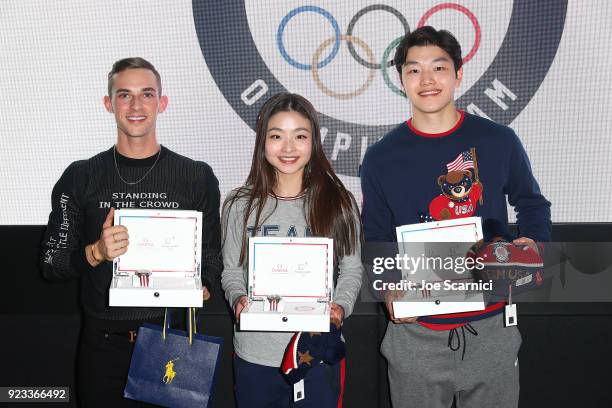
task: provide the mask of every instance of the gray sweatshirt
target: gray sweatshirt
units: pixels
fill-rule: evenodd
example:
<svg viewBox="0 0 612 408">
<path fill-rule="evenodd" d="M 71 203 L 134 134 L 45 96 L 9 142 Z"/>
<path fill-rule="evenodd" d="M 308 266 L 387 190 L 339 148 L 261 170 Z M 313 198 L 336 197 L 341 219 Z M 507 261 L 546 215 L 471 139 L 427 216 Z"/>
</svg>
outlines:
<svg viewBox="0 0 612 408">
<path fill-rule="evenodd" d="M 226 298 L 232 307 L 240 296 L 247 296 L 248 262 L 240 267 L 239 262 L 242 240 L 242 230 L 246 200 L 237 200 L 229 210 L 229 215 L 224 213 L 222 219 L 227 221 L 223 253 L 224 269 L 222 275 L 222 285 Z M 272 196 L 267 201 L 262 216 L 261 228 L 257 231 L 256 236 L 273 236 L 284 237 L 289 236 L 306 237 L 311 235 L 304 214 L 304 196 L 295 198 L 275 200 Z M 285 350 L 293 334 L 288 332 L 263 332 L 241 331 L 234 325 L 234 350 L 239 357 L 249 362 L 267 366 L 279 367 Z M 344 309 L 346 319 L 351 313 L 360 289 L 362 276 L 362 266 L 359 244 L 354 253 L 339 260 L 338 276 L 333 297 L 334 301 Z M 252 214 L 247 227 L 253 227 L 255 215 Z M 359 211 L 355 210 L 356 225 Z M 236 193 L 231 192 L 226 201 Z"/>
</svg>

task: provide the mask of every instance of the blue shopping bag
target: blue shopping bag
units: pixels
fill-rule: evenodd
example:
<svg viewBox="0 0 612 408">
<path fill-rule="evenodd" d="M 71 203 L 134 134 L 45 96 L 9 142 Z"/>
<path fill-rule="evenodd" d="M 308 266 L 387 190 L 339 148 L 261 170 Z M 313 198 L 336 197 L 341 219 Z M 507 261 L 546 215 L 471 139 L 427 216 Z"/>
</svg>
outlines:
<svg viewBox="0 0 612 408">
<path fill-rule="evenodd" d="M 164 327 L 146 323 L 139 328 L 123 397 L 167 407 L 206 407 L 211 400 L 218 368 L 223 340 L 222 338 L 204 335 L 196 333 L 195 320 L 195 309 L 189 308 L 189 332 L 171 329 L 169 319 L 165 318 Z"/>
</svg>

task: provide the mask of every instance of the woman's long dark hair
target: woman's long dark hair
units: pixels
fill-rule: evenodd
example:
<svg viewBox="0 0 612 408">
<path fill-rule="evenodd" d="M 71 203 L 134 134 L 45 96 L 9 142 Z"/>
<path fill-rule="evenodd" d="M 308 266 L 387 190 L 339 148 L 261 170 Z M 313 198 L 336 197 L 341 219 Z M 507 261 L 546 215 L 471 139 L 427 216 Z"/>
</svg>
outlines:
<svg viewBox="0 0 612 408">
<path fill-rule="evenodd" d="M 312 148 L 311 157 L 304 169 L 302 187 L 306 194 L 305 205 L 305 217 L 313 236 L 333 238 L 334 242 L 334 258 L 336 265 L 340 257 L 354 253 L 356 246 L 361 239 L 358 228 L 359 218 L 355 213 L 357 206 L 352 195 L 348 192 L 333 170 L 323 151 L 318 114 L 310 102 L 299 94 L 281 93 L 270 98 L 263 106 L 258 116 L 256 128 L 256 137 L 251 169 L 244 186 L 238 189 L 224 205 L 223 212 L 225 216 L 225 231 L 228 227 L 229 210 L 237 200 L 247 199 L 244 213 L 240 265 L 245 263 L 247 250 L 248 219 L 255 212 L 254 235 L 264 221 L 261 214 L 269 197 L 275 197 L 273 190 L 277 182 L 276 169 L 265 159 L 265 145 L 269 120 L 277 112 L 296 112 L 310 121 L 312 130 Z"/>
</svg>

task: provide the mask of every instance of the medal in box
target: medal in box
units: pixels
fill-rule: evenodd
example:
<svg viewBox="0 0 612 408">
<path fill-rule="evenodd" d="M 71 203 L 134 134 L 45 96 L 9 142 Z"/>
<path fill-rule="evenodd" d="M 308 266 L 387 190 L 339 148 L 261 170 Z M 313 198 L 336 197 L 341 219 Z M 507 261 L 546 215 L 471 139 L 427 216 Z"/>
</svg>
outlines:
<svg viewBox="0 0 612 408">
<path fill-rule="evenodd" d="M 249 241 L 248 294 L 249 305 L 240 314 L 240 329 L 259 331 L 304 331 L 329 332 L 330 312 L 333 290 L 333 240 L 326 238 L 293 238 L 251 237 Z"/>
<path fill-rule="evenodd" d="M 152 210 L 120 209 L 115 211 L 114 225 L 124 225 L 128 228 L 129 243 L 127 252 L 113 260 L 113 275 L 109 292 L 109 306 L 176 307 L 203 307 L 203 293 L 201 279 L 201 255 L 202 215 L 199 211 L 177 210 Z"/>
</svg>

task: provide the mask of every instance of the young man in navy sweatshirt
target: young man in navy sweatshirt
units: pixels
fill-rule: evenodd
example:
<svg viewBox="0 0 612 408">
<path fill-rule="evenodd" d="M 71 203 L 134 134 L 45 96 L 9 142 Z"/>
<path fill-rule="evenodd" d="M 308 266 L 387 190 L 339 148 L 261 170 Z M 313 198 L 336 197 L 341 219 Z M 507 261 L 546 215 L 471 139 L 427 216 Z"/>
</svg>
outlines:
<svg viewBox="0 0 612 408">
<path fill-rule="evenodd" d="M 368 149 L 362 163 L 363 223 L 366 242 L 395 242 L 395 227 L 430 220 L 443 220 L 474 216 L 481 217 L 485 226 L 484 235 L 487 240 L 508 235 L 506 197 L 517 213 L 519 236 L 512 242 L 536 248 L 535 241 L 548 241 L 550 237 L 550 203 L 542 196 L 521 143 L 512 129 L 458 110 L 454 103 L 454 93 L 461 83 L 463 71 L 460 45 L 451 33 L 426 26 L 407 34 L 397 48 L 394 60 L 404 91 L 412 106 L 413 117 L 397 127 Z M 517 354 L 522 341 L 517 326 L 505 327 L 502 320 L 504 303 L 489 304 L 484 311 L 415 318 L 394 318 L 392 298 L 388 295 L 386 305 L 391 319 L 380 349 L 389 362 L 388 373 L 393 407 L 451 407 L 454 398 L 458 407 L 517 407 L 519 395 L 519 371 Z M 496 225 L 495 231 L 487 229 L 486 225 Z"/>
</svg>

